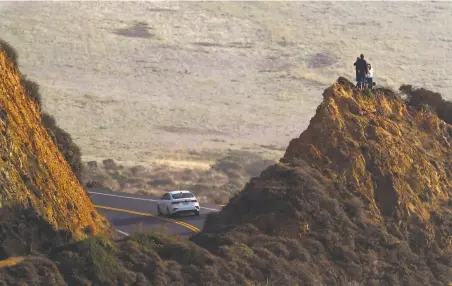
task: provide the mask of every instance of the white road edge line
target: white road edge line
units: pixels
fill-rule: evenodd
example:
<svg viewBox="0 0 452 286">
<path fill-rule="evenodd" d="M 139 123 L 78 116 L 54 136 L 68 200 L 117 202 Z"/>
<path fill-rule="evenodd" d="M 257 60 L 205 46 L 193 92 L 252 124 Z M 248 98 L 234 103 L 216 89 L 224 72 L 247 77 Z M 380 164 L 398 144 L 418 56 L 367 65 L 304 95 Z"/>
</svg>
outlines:
<svg viewBox="0 0 452 286">
<path fill-rule="evenodd" d="M 159 200 L 151 199 L 139 198 L 124 196 L 111 194 L 99 193 L 100 192 L 87 191 L 88 193 L 98 195 L 110 196 L 114 197 L 130 199 L 146 201 L 151 201 L 155 202 Z M 210 208 L 200 206 L 200 208 L 201 208 L 214 211 L 219 211 L 221 210 Z"/>
<path fill-rule="evenodd" d="M 123 198 L 138 200 L 147 201 L 157 201 L 159 200 L 151 199 L 140 198 L 124 196 L 111 194 L 99 193 L 100 192 L 86 191 L 91 194 L 92 194 L 108 196 Z"/>
<path fill-rule="evenodd" d="M 126 235 L 124 236 L 129 236 L 129 234 L 120 230 L 117 229 L 115 230 L 121 234 Z"/>
</svg>

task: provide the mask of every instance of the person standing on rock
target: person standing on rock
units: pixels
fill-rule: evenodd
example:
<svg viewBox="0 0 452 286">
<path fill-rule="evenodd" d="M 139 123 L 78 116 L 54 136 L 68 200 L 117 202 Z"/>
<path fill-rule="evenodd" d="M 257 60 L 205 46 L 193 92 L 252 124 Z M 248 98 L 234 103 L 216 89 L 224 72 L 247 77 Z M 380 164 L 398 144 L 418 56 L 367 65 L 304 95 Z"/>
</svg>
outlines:
<svg viewBox="0 0 452 286">
<path fill-rule="evenodd" d="M 364 89 L 366 78 L 366 76 L 368 72 L 367 62 L 364 59 L 364 55 L 362 54 L 361 53 L 360 57 L 354 64 L 356 67 L 358 78 L 358 88 L 360 89 Z"/>
<path fill-rule="evenodd" d="M 367 87 L 370 89 L 374 88 L 373 87 L 373 70 L 370 63 L 367 64 L 368 69 L 367 76 L 366 74 Z"/>
<path fill-rule="evenodd" d="M 354 62 L 356 77 L 356 84 L 357 88 L 359 84 L 359 71 L 357 65 L 357 64 L 360 59 L 358 56 L 355 63 Z"/>
</svg>

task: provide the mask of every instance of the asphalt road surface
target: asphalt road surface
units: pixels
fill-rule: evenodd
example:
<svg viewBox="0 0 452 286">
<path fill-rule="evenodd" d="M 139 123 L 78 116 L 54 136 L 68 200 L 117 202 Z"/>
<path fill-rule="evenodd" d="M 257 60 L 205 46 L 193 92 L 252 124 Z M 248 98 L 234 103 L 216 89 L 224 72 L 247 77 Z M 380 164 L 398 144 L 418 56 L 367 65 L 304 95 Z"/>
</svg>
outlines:
<svg viewBox="0 0 452 286">
<path fill-rule="evenodd" d="M 158 230 L 166 232 L 170 234 L 188 237 L 200 231 L 203 227 L 207 214 L 221 210 L 222 206 L 216 205 L 200 205 L 200 216 L 195 216 L 190 214 L 184 215 L 179 215 L 172 217 L 158 216 L 157 211 L 157 202 L 158 198 L 144 195 L 138 195 L 111 191 L 103 189 L 88 189 L 85 190 L 91 197 L 97 211 L 104 215 L 117 230 L 120 234 L 128 235 L 134 232 Z"/>
</svg>

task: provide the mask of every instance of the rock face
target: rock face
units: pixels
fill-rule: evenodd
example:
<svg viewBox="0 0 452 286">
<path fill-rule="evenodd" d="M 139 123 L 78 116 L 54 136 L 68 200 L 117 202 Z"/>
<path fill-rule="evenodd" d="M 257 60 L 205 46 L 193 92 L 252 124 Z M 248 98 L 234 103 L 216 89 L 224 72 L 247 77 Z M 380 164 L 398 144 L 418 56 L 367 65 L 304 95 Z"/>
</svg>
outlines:
<svg viewBox="0 0 452 286">
<path fill-rule="evenodd" d="M 324 101 L 319 107 L 307 130 L 298 138 L 291 141 L 281 162 L 291 165 L 296 165 L 298 160 L 303 160 L 321 172 L 323 176 L 333 183 L 338 190 L 352 191 L 360 196 L 369 207 L 369 219 L 376 222 L 384 222 L 385 218 L 396 219 L 406 219 L 414 216 L 426 223 L 430 218 L 430 213 L 439 207 L 443 202 L 447 202 L 452 189 L 451 175 L 452 151 L 450 144 L 450 126 L 431 113 L 408 110 L 402 99 L 389 92 L 378 92 L 374 95 L 364 95 L 343 85 L 337 84 L 324 91 Z"/>
<path fill-rule="evenodd" d="M 253 281 L 269 280 L 280 285 L 288 285 L 297 281 L 298 285 L 445 285 L 452 280 L 452 148 L 452 127 L 427 111 L 408 108 L 400 96 L 385 88 L 366 93 L 356 90 L 347 80 L 340 78 L 337 83 L 325 90 L 323 103 L 319 106 L 306 131 L 291 142 L 279 164 L 267 168 L 260 176 L 255 178 L 219 213 L 209 218 L 202 233 L 193 238 L 195 242 L 228 259 L 235 253 L 242 252 L 246 254 L 238 264 L 238 269 L 246 269 L 244 275 Z"/>
<path fill-rule="evenodd" d="M 20 74 L 15 63 L 0 49 L 0 203 L 2 207 L 14 205 L 33 209 L 57 230 L 69 231 L 76 237 L 83 237 L 83 232 L 96 233 L 105 229 L 105 225 L 98 216 L 90 200 L 76 178 L 71 169 L 41 123 L 40 111 L 36 103 L 25 94 L 24 88 L 20 83 Z"/>
</svg>

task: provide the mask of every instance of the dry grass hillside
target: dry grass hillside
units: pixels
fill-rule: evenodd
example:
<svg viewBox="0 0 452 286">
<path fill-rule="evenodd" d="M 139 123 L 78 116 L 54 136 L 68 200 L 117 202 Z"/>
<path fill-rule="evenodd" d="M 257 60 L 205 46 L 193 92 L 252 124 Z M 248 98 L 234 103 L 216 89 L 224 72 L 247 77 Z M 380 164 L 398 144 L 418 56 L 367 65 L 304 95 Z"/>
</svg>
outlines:
<svg viewBox="0 0 452 286">
<path fill-rule="evenodd" d="M 386 285 L 424 285 L 449 286 L 452 280 L 452 237 L 451 160 L 452 126 L 444 122 L 426 108 L 410 106 L 410 99 L 405 100 L 389 89 L 361 92 L 354 90 L 347 80 L 340 78 L 338 82 L 324 91 L 324 98 L 307 130 L 291 142 L 280 162 L 271 166 L 248 183 L 242 192 L 236 194 L 222 211 L 208 217 L 204 230 L 189 240 L 157 233 L 139 233 L 117 240 L 101 236 L 91 236 L 83 241 L 60 243 L 65 237 L 32 213 L 25 213 L 21 216 L 60 239 L 30 255 L 11 257 L 0 262 L 0 285 L 22 284 L 29 285 L 266 285 Z M 22 237 L 33 235 L 33 230 L 22 230 Z"/>
<path fill-rule="evenodd" d="M 48 133 L 42 122 L 40 107 L 36 98 L 28 97 L 30 90 L 23 83 L 24 76 L 19 73 L 15 60 L 17 56 L 9 45 L 2 42 L 0 46 L 0 151 L 0 205 L 4 208 L 17 212 L 22 207 L 41 216 L 42 220 L 57 230 L 67 231 L 76 237 L 84 237 L 85 232 L 93 233 L 102 232 L 105 226 L 103 221 L 98 216 L 91 202 L 71 169 L 65 158 Z M 6 224 L 14 218 L 5 213 L 1 222 Z M 23 223 L 28 224 L 27 219 Z"/>
<path fill-rule="evenodd" d="M 245 150 L 278 159 L 283 155 L 289 141 L 305 129 L 322 99 L 321 94 L 325 87 L 331 85 L 339 75 L 354 78 L 353 62 L 361 52 L 373 65 L 375 79 L 378 84 L 396 86 L 409 83 L 442 92 L 446 100 L 452 100 L 452 79 L 449 72 L 452 43 L 452 3 L 447 1 L 368 1 L 358 5 L 353 1 L 63 1 L 1 1 L 0 6 L 0 34 L 19 51 L 21 70 L 42 86 L 44 111 L 54 115 L 61 127 L 68 131 L 82 150 L 86 161 L 112 159 L 122 164 L 142 165 L 146 167 L 164 160 L 193 169 L 202 166 L 207 158 L 186 154 L 195 151 L 203 154 L 207 151 Z"/>
</svg>

